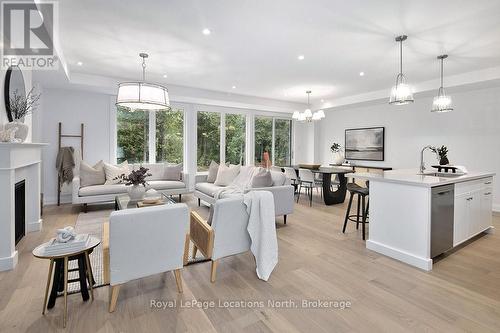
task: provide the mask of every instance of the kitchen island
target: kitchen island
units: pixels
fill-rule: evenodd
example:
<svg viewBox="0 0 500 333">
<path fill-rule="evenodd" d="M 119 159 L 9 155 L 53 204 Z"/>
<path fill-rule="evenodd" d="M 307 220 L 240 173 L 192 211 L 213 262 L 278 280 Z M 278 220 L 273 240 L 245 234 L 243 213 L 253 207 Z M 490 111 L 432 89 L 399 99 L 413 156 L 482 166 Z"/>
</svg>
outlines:
<svg viewBox="0 0 500 333">
<path fill-rule="evenodd" d="M 345 176 L 370 181 L 369 210 L 369 238 L 366 243 L 367 248 L 425 270 L 432 270 L 433 258 L 479 234 L 491 230 L 492 210 L 492 193 L 494 173 L 482 172 L 471 172 L 462 175 L 427 172 L 422 174 L 415 170 L 390 170 L 382 174 L 364 173 L 353 173 Z"/>
</svg>

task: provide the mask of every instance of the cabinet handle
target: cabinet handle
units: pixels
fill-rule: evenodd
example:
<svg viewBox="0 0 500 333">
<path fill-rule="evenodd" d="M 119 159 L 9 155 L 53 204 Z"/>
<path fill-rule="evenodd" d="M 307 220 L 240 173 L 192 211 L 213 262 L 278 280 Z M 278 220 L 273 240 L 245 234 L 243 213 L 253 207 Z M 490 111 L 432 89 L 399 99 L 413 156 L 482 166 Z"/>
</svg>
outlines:
<svg viewBox="0 0 500 333">
<path fill-rule="evenodd" d="M 485 195 L 491 195 L 491 192 L 487 192 L 485 193 L 483 194 Z"/>
<path fill-rule="evenodd" d="M 473 200 L 473 197 L 469 197 L 468 199 L 467 197 L 467 201 L 469 201 Z"/>
<path fill-rule="evenodd" d="M 483 183 L 487 185 L 492 184 L 492 182 L 490 181 L 488 182 Z"/>
</svg>

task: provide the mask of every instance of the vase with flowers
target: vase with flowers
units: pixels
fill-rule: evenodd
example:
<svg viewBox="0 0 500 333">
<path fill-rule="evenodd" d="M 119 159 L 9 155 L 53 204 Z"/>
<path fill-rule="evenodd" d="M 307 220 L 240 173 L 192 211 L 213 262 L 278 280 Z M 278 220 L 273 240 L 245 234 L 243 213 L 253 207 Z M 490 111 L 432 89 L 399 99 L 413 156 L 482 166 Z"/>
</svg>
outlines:
<svg viewBox="0 0 500 333">
<path fill-rule="evenodd" d="M 334 142 L 331 147 L 331 151 L 334 155 L 333 160 L 333 164 L 336 165 L 343 165 L 341 164 L 345 161 L 344 160 L 343 148 L 341 144 Z"/>
<path fill-rule="evenodd" d="M 115 178 L 118 179 L 128 187 L 128 195 L 132 201 L 139 201 L 144 199 L 147 184 L 146 179 L 147 177 L 153 175 L 150 173 L 148 173 L 148 169 L 141 166 L 139 169 L 133 171 L 128 175 L 123 174 Z"/>
<path fill-rule="evenodd" d="M 13 121 L 9 123 L 5 124 L 5 130 L 11 130 L 14 132 L 14 136 L 17 142 L 24 142 L 28 135 L 29 129 L 28 125 L 24 124 L 25 117 L 32 113 L 37 107 L 41 95 L 34 92 L 34 88 L 32 88 L 25 97 L 24 94 L 19 94 L 17 90 L 15 90 L 10 98 L 9 102 L 10 112 L 12 116 Z M 18 130 L 13 130 L 15 128 Z"/>
</svg>

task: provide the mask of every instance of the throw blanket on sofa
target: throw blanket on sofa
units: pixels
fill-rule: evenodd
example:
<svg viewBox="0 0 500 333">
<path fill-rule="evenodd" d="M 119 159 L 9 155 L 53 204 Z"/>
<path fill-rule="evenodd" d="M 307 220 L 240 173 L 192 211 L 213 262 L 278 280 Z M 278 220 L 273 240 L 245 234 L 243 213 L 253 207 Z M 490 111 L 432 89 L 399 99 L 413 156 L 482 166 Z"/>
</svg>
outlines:
<svg viewBox="0 0 500 333">
<path fill-rule="evenodd" d="M 249 220 L 247 228 L 251 241 L 251 250 L 255 258 L 256 264 L 256 271 L 258 278 L 267 282 L 274 268 L 278 262 L 278 248 L 275 221 L 275 213 L 273 195 L 268 191 L 252 191 L 245 194 L 243 199 L 249 216 Z"/>
<path fill-rule="evenodd" d="M 73 178 L 73 168 L 75 167 L 74 152 L 74 147 L 61 147 L 58 153 L 56 160 L 56 168 L 58 171 L 58 175 L 62 182 L 70 183 Z"/>
</svg>

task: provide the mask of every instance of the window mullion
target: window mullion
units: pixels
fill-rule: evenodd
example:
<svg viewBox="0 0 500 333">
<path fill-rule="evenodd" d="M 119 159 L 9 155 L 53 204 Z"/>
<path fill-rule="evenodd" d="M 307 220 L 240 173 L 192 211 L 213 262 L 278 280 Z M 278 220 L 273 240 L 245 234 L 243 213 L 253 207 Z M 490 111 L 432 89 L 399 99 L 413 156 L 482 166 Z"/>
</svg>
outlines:
<svg viewBox="0 0 500 333">
<path fill-rule="evenodd" d="M 226 146 L 225 148 L 226 140 L 226 129 L 225 120 L 226 116 L 225 112 L 221 112 L 220 115 L 220 162 L 221 164 L 225 164 L 225 160 L 226 156 L 225 157 Z"/>
<path fill-rule="evenodd" d="M 272 147 L 271 164 L 274 165 L 275 157 L 275 120 L 276 120 L 273 116 L 272 121 Z"/>
<path fill-rule="evenodd" d="M 149 145 L 148 143 L 149 151 L 149 163 L 156 163 L 156 112 L 151 110 L 149 112 Z"/>
</svg>

